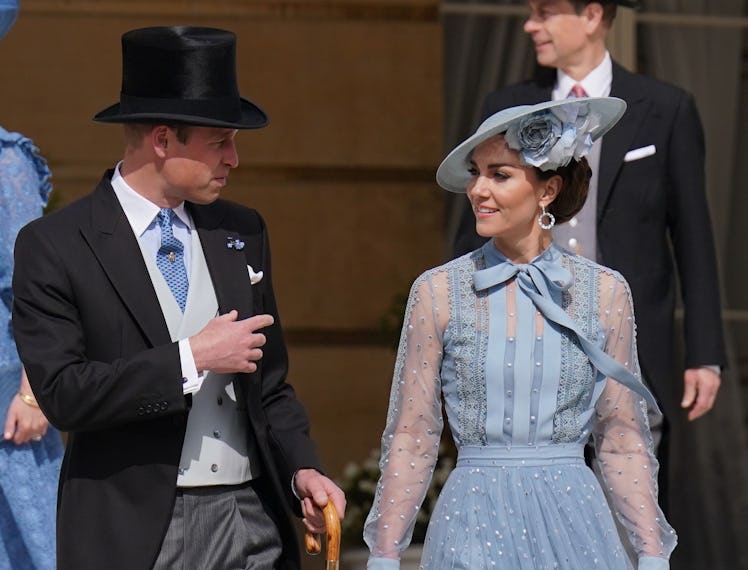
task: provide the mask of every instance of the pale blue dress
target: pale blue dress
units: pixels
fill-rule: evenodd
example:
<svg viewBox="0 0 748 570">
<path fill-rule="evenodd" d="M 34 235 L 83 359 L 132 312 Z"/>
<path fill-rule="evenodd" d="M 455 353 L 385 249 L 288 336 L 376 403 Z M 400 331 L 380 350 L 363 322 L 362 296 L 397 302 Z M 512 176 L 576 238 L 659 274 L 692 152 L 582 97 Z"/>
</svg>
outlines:
<svg viewBox="0 0 748 570">
<path fill-rule="evenodd" d="M 55 518 L 57 485 L 63 449 L 60 433 L 50 426 L 45 436 L 40 442 L 31 442 L 19 446 L 0 438 L 0 570 L 52 570 L 55 566 Z M 49 170 L 30 140 L 17 133 L 11 133 L 0 127 L 0 212 L 3 218 L 0 227 L 0 369 L 0 429 L 4 426 L 9 405 L 19 389 L 22 367 L 17 354 L 11 326 L 13 248 L 17 231 L 29 221 L 41 215 L 50 193 Z"/>
<path fill-rule="evenodd" d="M 625 552 L 613 518 L 617 516 L 632 543 L 639 569 L 665 569 L 677 538 L 657 505 L 656 469 L 645 406 L 657 406 L 639 378 L 632 302 L 628 285 L 618 273 L 553 246 L 528 265 L 513 265 L 489 241 L 483 248 L 422 274 L 412 286 L 398 352 L 380 463 L 382 473 L 363 535 L 371 550 L 369 569 L 398 569 L 398 554 L 408 546 L 416 517 L 434 469 L 442 426 L 442 399 L 458 451 L 457 465 L 446 482 L 431 518 L 420 566 L 427 570 L 535 569 L 628 569 L 634 567 Z M 592 434 L 596 449 L 599 480 L 583 460 L 583 447 Z"/>
</svg>

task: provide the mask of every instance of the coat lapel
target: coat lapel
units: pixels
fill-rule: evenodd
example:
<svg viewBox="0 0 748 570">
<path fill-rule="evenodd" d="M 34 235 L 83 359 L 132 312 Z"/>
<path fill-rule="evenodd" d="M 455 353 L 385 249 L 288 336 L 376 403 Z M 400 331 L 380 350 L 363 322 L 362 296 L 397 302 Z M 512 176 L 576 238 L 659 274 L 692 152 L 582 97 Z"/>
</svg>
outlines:
<svg viewBox="0 0 748 570">
<path fill-rule="evenodd" d="M 162 345 L 171 342 L 167 327 L 136 238 L 110 183 L 111 173 L 107 173 L 100 183 L 92 196 L 91 223 L 81 227 L 81 232 L 123 303 L 152 346 Z"/>
<path fill-rule="evenodd" d="M 598 178 L 598 189 L 597 216 L 599 221 L 610 197 L 614 183 L 623 165 L 623 160 L 627 151 L 631 149 L 632 141 L 639 130 L 646 116 L 647 104 L 642 94 L 636 88 L 633 74 L 614 62 L 611 95 L 622 99 L 627 102 L 627 108 L 623 116 L 618 123 L 603 137 Z"/>
<path fill-rule="evenodd" d="M 516 98 L 515 105 L 521 105 L 536 104 L 552 100 L 552 93 L 556 80 L 556 68 L 538 68 L 534 81 L 529 82 L 522 84 L 522 91 L 519 92 L 519 97 Z"/>
<path fill-rule="evenodd" d="M 226 204 L 220 201 L 207 206 L 188 205 L 196 226 L 218 303 L 220 315 L 236 309 L 238 313 L 238 319 L 244 319 L 253 315 L 253 298 L 245 254 L 245 249 L 255 247 L 255 244 L 245 243 L 244 248 L 239 250 L 234 247 L 227 247 L 228 238 L 240 238 L 240 234 L 228 230 L 223 222 L 228 213 Z M 259 387 L 259 382 L 250 381 L 260 377 L 257 372 L 249 375 L 250 383 L 244 380 L 238 374 L 232 382 L 238 398 L 248 399 L 253 386 Z"/>
<path fill-rule="evenodd" d="M 225 313 L 235 308 L 239 314 L 238 318 L 243 319 L 253 315 L 252 294 L 244 249 L 240 250 L 227 246 L 228 238 L 241 238 L 238 233 L 226 230 L 221 223 L 227 213 L 226 203 L 218 202 L 208 206 L 190 205 L 190 211 L 196 226 L 218 301 L 220 314 Z M 252 247 L 253 244 L 246 243 L 244 248 Z"/>
</svg>

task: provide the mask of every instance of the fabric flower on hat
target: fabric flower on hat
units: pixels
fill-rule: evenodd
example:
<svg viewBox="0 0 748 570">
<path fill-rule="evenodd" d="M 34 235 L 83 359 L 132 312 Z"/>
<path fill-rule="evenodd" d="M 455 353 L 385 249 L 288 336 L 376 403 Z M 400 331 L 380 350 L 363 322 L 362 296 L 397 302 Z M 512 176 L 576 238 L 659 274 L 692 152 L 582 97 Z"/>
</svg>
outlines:
<svg viewBox="0 0 748 570">
<path fill-rule="evenodd" d="M 553 170 L 566 165 L 573 159 L 578 160 L 589 153 L 593 143 L 590 132 L 600 125 L 599 117 L 589 112 L 585 104 L 570 103 L 525 116 L 509 126 L 504 136 L 509 147 L 518 151 L 526 164 L 537 167 L 544 171 Z"/>
</svg>

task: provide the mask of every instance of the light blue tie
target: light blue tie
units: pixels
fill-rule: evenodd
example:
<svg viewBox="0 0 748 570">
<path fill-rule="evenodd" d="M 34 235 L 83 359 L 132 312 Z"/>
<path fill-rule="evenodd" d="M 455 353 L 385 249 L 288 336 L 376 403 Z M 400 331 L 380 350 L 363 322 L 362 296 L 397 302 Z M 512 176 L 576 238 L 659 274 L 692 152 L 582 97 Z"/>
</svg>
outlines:
<svg viewBox="0 0 748 570">
<path fill-rule="evenodd" d="M 594 392 L 597 397 L 602 391 L 603 385 L 601 381 L 606 377 L 613 378 L 645 399 L 652 410 L 660 412 L 653 396 L 638 378 L 620 363 L 607 354 L 602 348 L 588 339 L 573 320 L 554 300 L 552 290 L 559 298 L 561 292 L 569 287 L 571 280 L 571 273 L 561 266 L 559 262 L 553 259 L 553 252 L 549 250 L 529 264 L 514 264 L 507 260 L 474 273 L 473 278 L 475 290 L 483 290 L 502 283 L 516 276 L 516 281 L 521 290 L 525 292 L 540 312 L 549 320 L 573 332 L 577 338 L 581 347 L 599 373 Z"/>
<path fill-rule="evenodd" d="M 189 284 L 184 261 L 184 244 L 174 236 L 172 226 L 175 213 L 172 209 L 165 208 L 160 210 L 157 216 L 161 232 L 161 244 L 157 253 L 156 262 L 158 267 L 170 288 L 182 312 L 185 310 Z"/>
</svg>

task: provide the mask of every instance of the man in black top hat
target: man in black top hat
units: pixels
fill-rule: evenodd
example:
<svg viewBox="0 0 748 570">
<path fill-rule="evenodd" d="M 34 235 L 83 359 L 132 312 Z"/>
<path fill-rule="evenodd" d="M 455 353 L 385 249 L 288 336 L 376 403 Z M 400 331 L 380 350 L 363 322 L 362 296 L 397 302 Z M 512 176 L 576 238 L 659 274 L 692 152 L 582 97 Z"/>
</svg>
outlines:
<svg viewBox="0 0 748 570">
<path fill-rule="evenodd" d="M 238 160 L 235 139 L 238 130 L 264 127 L 268 119 L 258 106 L 239 96 L 235 72 L 235 35 L 230 32 L 208 28 L 160 27 L 135 30 L 122 35 L 123 75 L 120 102 L 95 115 L 96 121 L 125 124 L 125 158 L 106 173 L 92 194 L 25 227 L 17 237 L 14 318 L 16 340 L 38 402 L 52 423 L 69 434 L 58 496 L 58 564 L 60 569 L 221 568 L 299 568 L 299 557 L 289 511 L 304 517 L 306 528 L 315 533 L 325 529 L 320 507 L 332 499 L 341 517 L 345 507 L 344 494 L 321 472 L 305 412 L 286 381 L 287 356 L 273 293 L 267 231 L 260 215 L 253 210 L 218 198 Z"/>
<path fill-rule="evenodd" d="M 710 411 L 720 384 L 720 369 L 726 362 L 722 332 L 715 250 L 705 191 L 703 131 L 693 97 L 681 89 L 646 76 L 631 73 L 611 59 L 605 44 L 618 6 L 637 7 L 636 1 L 529 0 L 530 15 L 523 26 L 534 42 L 539 72 L 534 79 L 500 89 L 485 97 L 482 118 L 508 107 L 576 96 L 614 96 L 624 99 L 629 107 L 619 123 L 596 144 L 588 158 L 594 172 L 587 201 L 579 215 L 554 230 L 554 240 L 562 246 L 620 271 L 630 284 L 636 311 L 639 358 L 643 375 L 660 402 L 666 419 L 672 421 L 683 408 L 691 421 Z M 673 371 L 674 312 L 676 284 L 676 269 L 682 292 L 685 327 L 685 370 L 683 383 L 675 382 Z M 453 250 L 458 256 L 483 244 L 475 232 L 474 213 L 466 208 Z M 660 501 L 667 509 L 667 482 L 668 424 L 653 425 L 656 442 L 660 438 Z"/>
</svg>

